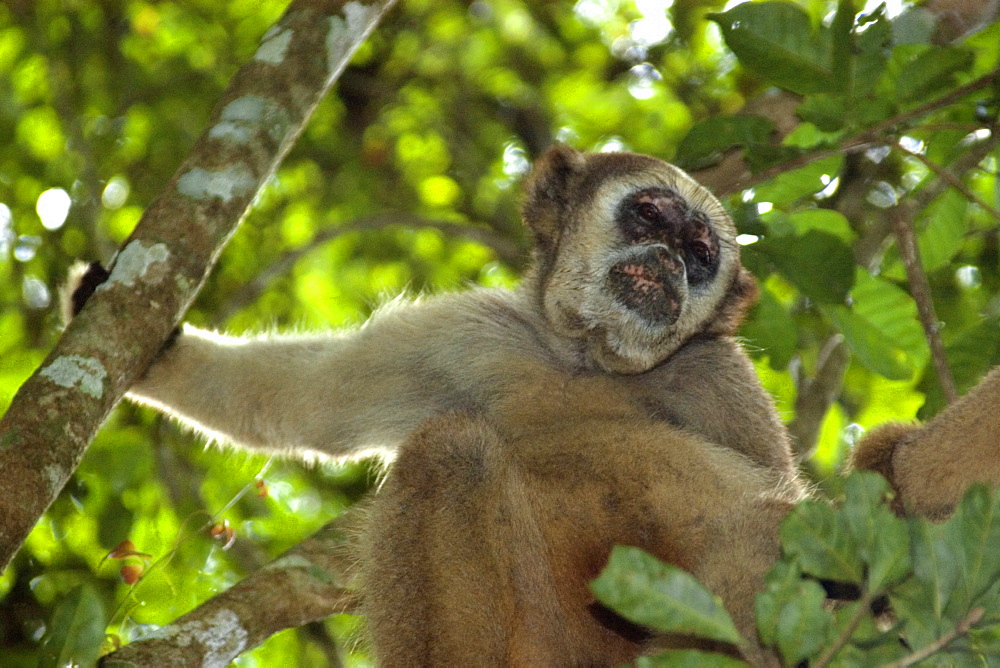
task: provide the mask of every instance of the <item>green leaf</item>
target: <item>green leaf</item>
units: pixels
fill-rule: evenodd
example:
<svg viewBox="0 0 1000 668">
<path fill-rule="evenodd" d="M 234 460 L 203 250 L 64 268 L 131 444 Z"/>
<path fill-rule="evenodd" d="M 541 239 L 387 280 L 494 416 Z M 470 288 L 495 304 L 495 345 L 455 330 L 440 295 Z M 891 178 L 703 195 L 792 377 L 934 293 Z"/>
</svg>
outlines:
<svg viewBox="0 0 1000 668">
<path fill-rule="evenodd" d="M 959 574 L 959 561 L 954 551 L 951 541 L 947 539 L 945 527 L 912 516 L 908 521 L 911 543 L 911 552 L 915 577 L 896 588 L 890 597 L 894 609 L 904 623 L 908 639 L 916 646 L 931 644 L 943 631 L 942 620 L 947 603 L 958 582 Z"/>
<path fill-rule="evenodd" d="M 889 482 L 874 472 L 859 471 L 851 474 L 845 481 L 845 499 L 841 508 L 842 515 L 854 536 L 867 569 L 866 589 L 876 592 L 905 578 L 911 571 L 909 531 L 904 521 L 898 518 L 884 502 L 890 492 Z"/>
<path fill-rule="evenodd" d="M 849 244 L 855 240 L 856 236 L 845 216 L 837 211 L 830 209 L 813 208 L 794 212 L 788 215 L 788 221 L 796 232 L 801 235 L 810 231 L 815 230 L 830 234 Z"/>
<path fill-rule="evenodd" d="M 797 350 L 797 328 L 794 320 L 786 307 L 779 302 L 769 289 L 762 287 L 760 297 L 749 318 L 740 331 L 741 336 L 745 339 L 749 349 L 756 354 L 755 348 L 759 348 L 761 353 L 769 356 L 771 367 L 776 370 L 785 369 Z"/>
<path fill-rule="evenodd" d="M 755 604 L 756 618 L 761 639 L 765 645 L 778 647 L 786 664 L 793 665 L 817 652 L 826 642 L 831 625 L 832 617 L 826 606 L 826 593 L 817 581 L 803 578 L 801 570 L 796 563 L 781 561 L 773 567 L 766 577 L 766 588 L 757 598 Z"/>
<path fill-rule="evenodd" d="M 818 128 L 826 132 L 833 132 L 841 129 L 845 124 L 847 113 L 847 98 L 841 94 L 823 93 L 808 95 L 797 109 L 797 115 L 804 121 L 812 123 Z"/>
<path fill-rule="evenodd" d="M 760 202 L 772 202 L 778 204 L 786 204 L 794 202 L 801 198 L 813 195 L 827 186 L 824 177 L 832 177 L 838 174 L 843 165 L 843 156 L 832 156 L 827 158 L 813 162 L 801 168 L 782 173 L 773 179 L 755 188 L 755 199 Z"/>
<path fill-rule="evenodd" d="M 829 36 L 825 29 L 815 30 L 807 13 L 796 5 L 786 2 L 742 3 L 726 12 L 709 14 L 708 18 L 720 26 L 726 43 L 744 66 L 781 87 L 801 94 L 838 91 L 840 85 L 833 67 Z"/>
<path fill-rule="evenodd" d="M 785 553 L 798 559 L 803 571 L 818 578 L 862 585 L 864 570 L 856 540 L 843 522 L 839 521 L 836 510 L 826 502 L 808 500 L 797 505 L 783 522 L 780 530 L 782 546 Z"/>
<path fill-rule="evenodd" d="M 953 611 L 950 617 L 963 616 L 977 603 L 980 596 L 989 589 L 1000 575 L 1000 495 L 982 485 L 974 485 L 966 493 L 951 519 L 946 523 L 947 531 L 956 556 L 961 560 L 954 594 L 946 612 Z"/>
<path fill-rule="evenodd" d="M 748 664 L 743 661 L 722 654 L 692 650 L 673 650 L 647 657 L 639 657 L 633 664 L 638 668 L 745 668 Z"/>
<path fill-rule="evenodd" d="M 968 201 L 961 193 L 954 189 L 948 189 L 929 206 L 925 209 L 920 217 L 921 221 L 926 220 L 926 225 L 918 235 L 918 244 L 922 263 L 925 271 L 930 272 L 945 266 L 958 252 L 963 244 L 968 227 Z"/>
<path fill-rule="evenodd" d="M 758 116 L 746 115 L 744 116 L 710 116 L 696 123 L 679 144 L 675 160 L 686 169 L 697 169 L 717 161 L 722 152 L 736 146 L 752 146 L 766 143 L 774 128 L 770 121 Z"/>
<path fill-rule="evenodd" d="M 853 89 L 854 67 L 854 54 L 855 48 L 852 30 L 854 25 L 855 10 L 853 0 L 839 0 L 836 13 L 830 27 L 832 50 L 830 63 L 834 64 L 833 70 L 839 90 L 850 93 Z"/>
<path fill-rule="evenodd" d="M 75 665 L 89 666 L 95 664 L 100 654 L 100 649 L 105 637 L 106 621 L 103 603 L 94 588 L 88 584 L 81 584 L 72 590 L 59 604 L 54 611 L 44 643 L 44 650 L 39 664 L 41 667 Z"/>
<path fill-rule="evenodd" d="M 769 237 L 753 245 L 754 252 L 763 253 L 774 266 L 806 296 L 823 303 L 843 303 L 854 282 L 854 263 L 850 248 L 834 235 L 816 230 L 810 230 L 801 236 Z"/>
<path fill-rule="evenodd" d="M 985 320 L 962 332 L 946 345 L 947 357 L 960 392 L 964 392 L 974 386 L 1000 359 L 1000 323 L 993 319 Z"/>
<path fill-rule="evenodd" d="M 880 77 L 885 68 L 892 40 L 892 27 L 885 15 L 885 8 L 883 4 L 873 12 L 859 18 L 858 24 L 860 31 L 856 33 L 856 44 L 858 51 L 855 60 L 852 97 L 856 100 L 874 93 Z"/>
<path fill-rule="evenodd" d="M 968 201 L 961 193 L 954 189 L 948 189 L 921 212 L 918 218 L 918 229 L 917 240 L 921 263 L 926 273 L 945 267 L 963 247 L 968 229 Z M 892 252 L 888 255 L 884 275 L 891 278 L 901 280 L 906 278 L 905 268 L 897 248 L 893 247 Z"/>
<path fill-rule="evenodd" d="M 899 99 L 906 101 L 916 100 L 948 86 L 954 84 L 954 74 L 959 71 L 967 70 L 973 61 L 973 54 L 966 49 L 935 46 L 925 51 L 906 63 L 896 81 L 896 89 Z"/>
<path fill-rule="evenodd" d="M 926 363 L 929 353 L 918 318 L 916 305 L 908 294 L 894 285 L 858 269 L 851 296 L 853 301 L 851 306 L 823 306 L 820 311 L 845 337 L 852 351 L 865 366 L 887 378 L 899 380 L 911 378 Z"/>
<path fill-rule="evenodd" d="M 721 601 L 690 575 L 677 567 L 665 564 L 638 548 L 617 545 L 612 551 L 608 565 L 599 577 L 590 583 L 591 588 L 598 600 L 633 622 L 665 632 L 687 634 L 732 643 L 740 643 L 742 639 L 724 608 Z"/>
</svg>

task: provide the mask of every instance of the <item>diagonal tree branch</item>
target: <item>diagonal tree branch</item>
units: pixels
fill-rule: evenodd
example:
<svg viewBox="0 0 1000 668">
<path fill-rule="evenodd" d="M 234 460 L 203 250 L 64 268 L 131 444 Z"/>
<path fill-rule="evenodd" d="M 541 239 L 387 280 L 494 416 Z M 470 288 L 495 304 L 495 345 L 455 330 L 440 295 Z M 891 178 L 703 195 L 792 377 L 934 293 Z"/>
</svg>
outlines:
<svg viewBox="0 0 1000 668">
<path fill-rule="evenodd" d="M 356 612 L 359 602 L 349 586 L 350 566 L 347 547 L 352 533 L 341 516 L 272 562 L 173 622 L 105 657 L 101 663 L 103 668 L 178 665 L 226 665 L 243 652 L 259 644 L 278 631 L 326 618 L 331 614 Z"/>
<path fill-rule="evenodd" d="M 337 79 L 353 53 L 395 0 L 293 0 L 283 17 L 265 35 L 253 59 L 236 73 L 211 117 L 210 124 L 165 189 L 151 205 L 113 263 L 110 279 L 97 291 L 38 370 L 22 386 L 0 424 L 0 565 L 5 568 L 32 528 L 66 483 L 103 420 L 152 360 L 198 292 L 215 261 L 258 193 L 294 142 L 319 101 Z"/>
<path fill-rule="evenodd" d="M 908 205 L 902 204 L 895 207 L 889 212 L 892 226 L 900 253 L 903 260 L 911 295 L 917 304 L 919 316 L 929 345 L 933 364 L 944 395 L 948 403 L 954 403 L 959 396 L 952 372 L 947 359 L 940 333 L 929 284 L 921 262 L 916 236 L 912 228 L 912 213 Z"/>
</svg>

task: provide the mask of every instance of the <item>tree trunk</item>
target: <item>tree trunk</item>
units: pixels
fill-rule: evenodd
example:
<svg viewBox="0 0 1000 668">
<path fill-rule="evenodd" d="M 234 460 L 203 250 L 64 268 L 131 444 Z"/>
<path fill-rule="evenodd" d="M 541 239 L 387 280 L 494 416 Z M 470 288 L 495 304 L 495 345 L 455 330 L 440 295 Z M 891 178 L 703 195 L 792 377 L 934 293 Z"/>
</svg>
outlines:
<svg viewBox="0 0 1000 668">
<path fill-rule="evenodd" d="M 194 299 L 217 258 L 261 188 L 273 174 L 318 103 L 340 75 L 355 50 L 396 0 L 294 0 L 278 23 L 267 32 L 253 58 L 236 73 L 191 153 L 144 215 L 112 263 L 110 279 L 100 287 L 40 367 L 20 389 L 0 423 L 0 549 L 0 567 L 6 567 L 30 531 L 67 482 L 100 425 L 125 392 L 146 369 Z"/>
</svg>

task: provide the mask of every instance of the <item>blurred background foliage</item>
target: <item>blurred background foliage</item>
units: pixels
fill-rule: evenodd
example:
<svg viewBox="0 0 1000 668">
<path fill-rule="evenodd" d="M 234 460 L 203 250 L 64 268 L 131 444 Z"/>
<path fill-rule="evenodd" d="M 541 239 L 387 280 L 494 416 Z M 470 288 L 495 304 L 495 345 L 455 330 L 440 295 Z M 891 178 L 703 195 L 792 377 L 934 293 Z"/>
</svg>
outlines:
<svg viewBox="0 0 1000 668">
<path fill-rule="evenodd" d="M 554 140 L 587 150 L 635 150 L 678 162 L 721 191 L 740 228 L 746 263 L 760 279 L 763 297 L 742 331 L 762 379 L 791 427 L 806 469 L 823 488 L 836 493 L 843 454 L 866 427 L 934 414 L 945 402 L 891 229 L 890 212 L 907 203 L 940 322 L 935 322 L 960 391 L 1000 359 L 1000 280 L 997 85 L 983 86 L 944 105 L 934 102 L 998 68 L 1000 25 L 975 2 L 911 4 L 809 0 L 780 5 L 699 0 L 476 1 L 404 0 L 357 55 L 224 253 L 188 320 L 234 332 L 355 326 L 386 296 L 517 282 L 527 242 L 518 217 L 519 182 L 535 156 Z M 286 7 L 285 1 L 11 0 L 0 6 L 0 411 L 60 334 L 52 296 L 75 258 L 108 260 L 200 134 L 223 86 Z M 148 412 L 123 404 L 101 431 L 72 480 L 0 579 L 0 665 L 30 665 L 92 655 L 106 631 L 124 641 L 178 616 L 302 539 L 359 498 L 377 477 L 368 463 L 302 465 L 212 448 Z M 356 618 L 341 616 L 276 636 L 238 661 L 245 665 L 366 663 Z M 122 565 L 140 566 L 145 576 L 134 589 L 125 582 Z M 746 162 L 756 173 L 725 179 L 725 165 Z M 126 539 L 142 554 L 104 559 Z M 66 639 L 67 619 L 92 631 Z"/>
</svg>

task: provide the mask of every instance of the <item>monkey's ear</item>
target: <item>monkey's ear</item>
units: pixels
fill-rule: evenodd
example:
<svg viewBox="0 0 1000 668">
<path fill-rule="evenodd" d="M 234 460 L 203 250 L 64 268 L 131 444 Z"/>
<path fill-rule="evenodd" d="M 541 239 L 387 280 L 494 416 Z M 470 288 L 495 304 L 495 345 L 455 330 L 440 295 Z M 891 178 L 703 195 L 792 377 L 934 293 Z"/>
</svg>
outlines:
<svg viewBox="0 0 1000 668">
<path fill-rule="evenodd" d="M 548 246 L 554 244 L 561 232 L 565 212 L 569 209 L 570 201 L 569 192 L 571 183 L 575 175 L 582 171 L 585 165 L 585 158 L 583 154 L 567 146 L 557 144 L 548 149 L 535 163 L 531 174 L 525 186 L 525 201 L 523 209 L 523 217 L 528 227 L 533 233 L 538 244 Z"/>
<path fill-rule="evenodd" d="M 711 333 L 730 336 L 735 334 L 749 309 L 756 303 L 759 295 L 759 290 L 757 282 L 753 275 L 741 265 L 727 293 L 717 310 L 717 314 L 710 328 Z"/>
</svg>

